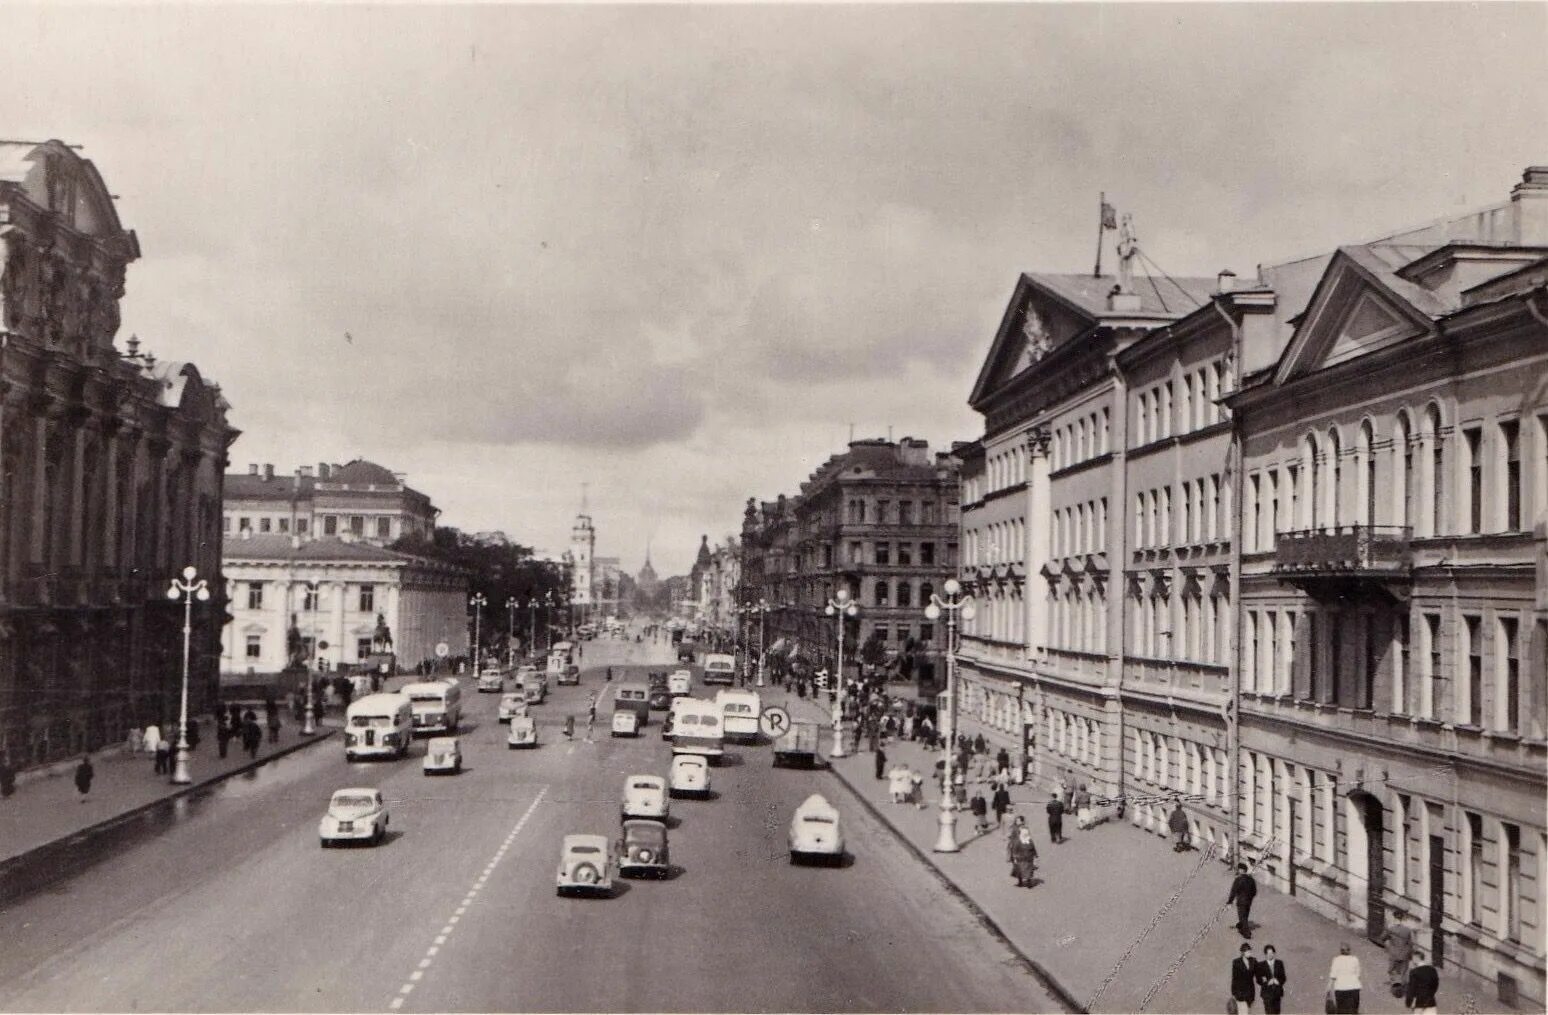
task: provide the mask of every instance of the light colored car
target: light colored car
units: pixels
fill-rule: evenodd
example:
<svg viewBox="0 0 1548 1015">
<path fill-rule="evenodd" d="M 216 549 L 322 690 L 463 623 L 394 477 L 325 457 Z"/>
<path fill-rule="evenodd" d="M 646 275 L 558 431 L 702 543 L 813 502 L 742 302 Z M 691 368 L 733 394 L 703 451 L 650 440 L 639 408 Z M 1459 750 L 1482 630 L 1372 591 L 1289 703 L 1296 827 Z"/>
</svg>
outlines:
<svg viewBox="0 0 1548 1015">
<path fill-rule="evenodd" d="M 480 693 L 489 692 L 500 692 L 503 688 L 505 674 L 500 669 L 485 669 L 479 676 L 477 689 Z"/>
<path fill-rule="evenodd" d="M 631 775 L 626 778 L 621 803 L 623 819 L 638 818 L 649 818 L 663 821 L 667 820 L 669 807 L 665 779 L 652 775 Z"/>
<path fill-rule="evenodd" d="M 668 690 L 672 697 L 691 694 L 692 684 L 692 675 L 690 670 L 680 669 L 671 673 L 668 677 Z"/>
<path fill-rule="evenodd" d="M 611 844 L 606 836 L 586 834 L 565 835 L 562 845 L 557 880 L 557 894 L 563 895 L 569 892 L 611 894 L 616 864 Z"/>
<path fill-rule="evenodd" d="M 527 715 L 527 705 L 524 694 L 519 690 L 503 694 L 500 701 L 498 711 L 498 718 L 500 722 L 510 722 L 515 716 Z"/>
<path fill-rule="evenodd" d="M 839 812 L 820 794 L 812 794 L 795 811 L 789 828 L 788 843 L 791 862 L 796 863 L 806 859 L 824 858 L 835 861 L 844 855 L 844 841 Z"/>
<path fill-rule="evenodd" d="M 620 710 L 613 712 L 611 722 L 611 736 L 637 736 L 639 731 L 639 718 L 637 714 L 631 711 Z"/>
<path fill-rule="evenodd" d="M 461 773 L 463 758 L 458 737 L 436 737 L 428 742 L 422 770 L 427 774 L 442 772 Z"/>
<path fill-rule="evenodd" d="M 542 704 L 546 699 L 546 681 L 529 680 L 524 682 L 521 686 L 526 702 L 530 705 L 535 704 Z"/>
<path fill-rule="evenodd" d="M 319 838 L 324 848 L 343 842 L 365 842 L 376 846 L 384 839 L 389 821 L 387 809 L 380 790 L 369 788 L 352 788 L 336 790 L 330 799 L 327 812 L 319 823 Z"/>
<path fill-rule="evenodd" d="M 628 820 L 623 823 L 622 841 L 619 853 L 620 875 L 624 877 L 643 876 L 666 877 L 670 871 L 669 847 L 666 825 L 652 820 Z"/>
<path fill-rule="evenodd" d="M 530 716 L 522 715 L 511 719 L 507 741 L 509 748 L 535 748 L 538 744 L 537 725 Z"/>
<path fill-rule="evenodd" d="M 710 792 L 710 777 L 708 760 L 702 756 L 684 754 L 673 756 L 669 771 L 669 787 L 671 796 L 706 795 Z"/>
</svg>

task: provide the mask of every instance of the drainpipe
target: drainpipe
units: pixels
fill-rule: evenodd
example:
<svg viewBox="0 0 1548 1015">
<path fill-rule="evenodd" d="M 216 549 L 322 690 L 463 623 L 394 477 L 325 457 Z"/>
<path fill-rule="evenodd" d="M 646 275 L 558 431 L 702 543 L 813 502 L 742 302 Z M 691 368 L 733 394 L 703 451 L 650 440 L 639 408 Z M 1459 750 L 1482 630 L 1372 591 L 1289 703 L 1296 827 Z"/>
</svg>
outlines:
<svg viewBox="0 0 1548 1015">
<path fill-rule="evenodd" d="M 1242 618 L 1241 589 L 1241 562 L 1245 522 L 1243 461 L 1244 457 L 1240 421 L 1233 412 L 1231 419 L 1232 435 L 1227 466 L 1231 474 L 1234 516 L 1230 578 L 1232 605 L 1233 664 L 1231 668 L 1229 695 L 1224 708 L 1230 770 L 1229 789 L 1230 836 L 1229 869 L 1234 870 L 1240 856 L 1240 713 L 1243 640 L 1240 635 Z M 1235 364 L 1234 381 L 1239 391 L 1243 373 L 1241 330 L 1240 323 L 1222 308 L 1218 299 L 1212 299 L 1211 304 L 1230 328 L 1232 353 Z"/>
</svg>

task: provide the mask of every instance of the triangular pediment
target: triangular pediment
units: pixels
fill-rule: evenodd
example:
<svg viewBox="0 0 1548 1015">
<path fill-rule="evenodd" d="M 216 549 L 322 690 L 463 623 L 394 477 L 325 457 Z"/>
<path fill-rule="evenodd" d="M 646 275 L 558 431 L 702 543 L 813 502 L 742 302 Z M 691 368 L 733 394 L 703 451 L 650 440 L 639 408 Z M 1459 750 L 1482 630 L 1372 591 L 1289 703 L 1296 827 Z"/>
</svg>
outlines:
<svg viewBox="0 0 1548 1015">
<path fill-rule="evenodd" d="M 1359 358 L 1430 333 L 1432 322 L 1364 266 L 1340 250 L 1330 262 L 1287 347 L 1276 375 L 1276 384 Z"/>
<path fill-rule="evenodd" d="M 1026 275 L 1021 275 L 969 399 L 970 404 L 975 404 L 1048 356 L 1053 350 L 1093 325 L 1096 321 L 1075 311 L 1067 301 L 1041 287 Z"/>
</svg>

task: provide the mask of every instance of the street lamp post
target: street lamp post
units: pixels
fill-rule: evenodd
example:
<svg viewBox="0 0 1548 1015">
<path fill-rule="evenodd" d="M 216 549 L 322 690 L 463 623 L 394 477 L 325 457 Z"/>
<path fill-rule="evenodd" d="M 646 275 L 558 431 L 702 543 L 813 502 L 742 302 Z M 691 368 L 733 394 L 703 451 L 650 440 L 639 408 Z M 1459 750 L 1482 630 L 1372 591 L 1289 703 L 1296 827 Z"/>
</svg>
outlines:
<svg viewBox="0 0 1548 1015">
<path fill-rule="evenodd" d="M 470 599 L 468 604 L 474 608 L 475 629 L 473 651 L 473 673 L 476 680 L 480 670 L 480 648 L 481 614 L 488 601 L 486 596 L 481 592 L 474 594 Z"/>
<path fill-rule="evenodd" d="M 191 613 L 194 600 L 206 601 L 210 598 L 207 580 L 195 580 L 196 570 L 192 565 L 183 568 L 182 579 L 173 578 L 166 593 L 169 600 L 184 599 L 185 613 L 183 629 L 183 658 L 179 732 L 174 771 L 170 780 L 175 784 L 186 785 L 192 782 L 189 770 L 188 709 L 191 632 Z"/>
<path fill-rule="evenodd" d="M 529 658 L 536 645 L 536 615 L 538 603 L 538 597 L 529 593 L 527 604 L 529 611 L 529 629 L 528 648 Z"/>
<path fill-rule="evenodd" d="M 302 734 L 308 736 L 315 735 L 315 721 L 314 692 L 316 680 L 312 673 L 312 664 L 318 657 L 320 638 L 318 615 L 320 592 L 320 582 L 307 582 L 306 586 L 310 600 L 311 625 L 313 641 L 307 668 L 307 690 L 302 729 Z"/>
<path fill-rule="evenodd" d="M 844 685 L 843 670 L 844 624 L 846 617 L 858 616 L 858 605 L 851 600 L 848 589 L 841 587 L 825 606 L 825 613 L 836 618 L 837 638 L 837 652 L 833 686 L 837 693 L 833 715 L 834 745 L 829 757 L 842 758 L 846 756 L 842 735 L 842 712 Z"/>
<path fill-rule="evenodd" d="M 750 608 L 758 615 L 759 628 L 758 633 L 757 681 L 757 687 L 762 688 L 765 682 L 765 625 L 766 617 L 771 608 L 766 599 L 760 599 L 756 605 Z"/>
<path fill-rule="evenodd" d="M 554 643 L 553 626 L 553 613 L 555 601 L 554 592 L 551 590 L 546 593 L 544 598 L 545 606 L 545 621 L 547 632 L 547 644 L 550 652 Z"/>
<path fill-rule="evenodd" d="M 961 584 L 954 578 L 946 581 L 943 588 L 947 596 L 944 600 L 932 593 L 929 604 L 925 610 L 926 617 L 933 621 L 945 614 L 947 622 L 947 681 L 948 725 L 943 788 L 940 806 L 938 838 L 933 848 L 937 852 L 957 852 L 959 848 L 956 838 L 954 767 L 957 734 L 956 669 L 956 632 L 958 614 L 965 621 L 972 620 L 976 612 L 972 596 L 960 596 Z"/>
<path fill-rule="evenodd" d="M 507 599 L 506 605 L 508 610 L 508 627 L 507 664 L 509 669 L 514 671 L 515 665 L 515 639 L 514 635 L 515 613 L 518 603 L 513 595 Z"/>
</svg>

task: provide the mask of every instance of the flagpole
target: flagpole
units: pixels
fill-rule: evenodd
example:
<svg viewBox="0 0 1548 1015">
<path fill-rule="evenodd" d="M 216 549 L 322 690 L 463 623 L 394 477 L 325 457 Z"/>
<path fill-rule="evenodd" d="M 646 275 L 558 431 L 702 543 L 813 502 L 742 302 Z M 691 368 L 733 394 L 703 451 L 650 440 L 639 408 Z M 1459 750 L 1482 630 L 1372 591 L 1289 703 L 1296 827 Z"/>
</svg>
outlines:
<svg viewBox="0 0 1548 1015">
<path fill-rule="evenodd" d="M 1105 197 L 1105 192 L 1101 192 L 1099 199 L 1099 216 L 1098 239 L 1096 251 L 1096 257 L 1093 278 L 1099 278 L 1101 274 L 1102 243 L 1104 228 L 1104 215 L 1106 206 Z"/>
</svg>

